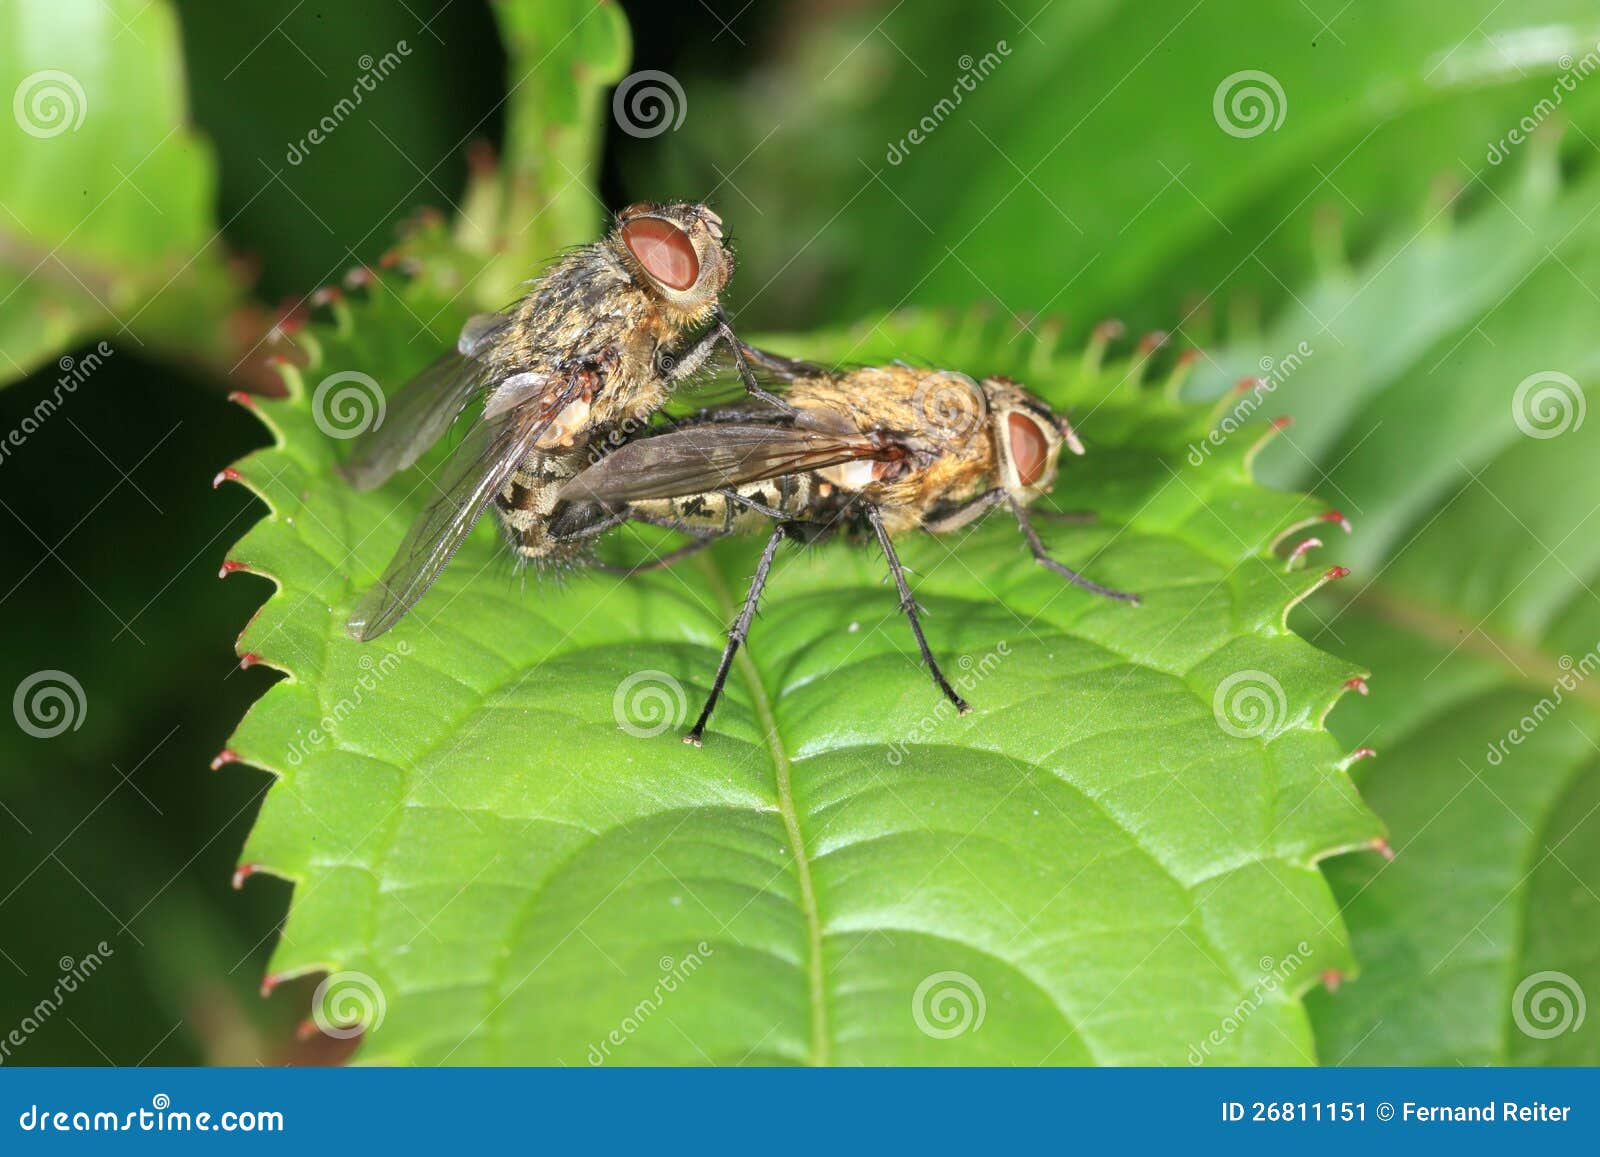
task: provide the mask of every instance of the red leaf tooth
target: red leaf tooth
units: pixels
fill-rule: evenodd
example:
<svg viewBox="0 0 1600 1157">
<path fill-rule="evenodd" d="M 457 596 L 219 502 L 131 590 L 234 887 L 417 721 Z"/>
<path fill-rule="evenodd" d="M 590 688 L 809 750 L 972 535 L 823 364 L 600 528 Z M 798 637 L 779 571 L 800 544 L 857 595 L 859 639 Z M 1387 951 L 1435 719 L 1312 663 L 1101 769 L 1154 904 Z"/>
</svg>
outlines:
<svg viewBox="0 0 1600 1157">
<path fill-rule="evenodd" d="M 260 870 L 260 865 L 252 863 L 246 863 L 238 866 L 232 877 L 232 886 L 235 891 L 242 890 L 244 884 L 249 877 Z"/>
<path fill-rule="evenodd" d="M 330 305 L 343 299 L 343 293 L 335 286 L 322 286 L 314 291 L 309 300 L 313 306 L 323 306 Z"/>
<path fill-rule="evenodd" d="M 1344 978 L 1344 974 L 1339 969 L 1328 969 L 1323 971 L 1320 978 L 1324 988 L 1330 993 L 1337 992 Z"/>
<path fill-rule="evenodd" d="M 1343 685 L 1346 690 L 1354 691 L 1363 696 L 1369 695 L 1369 688 L 1365 678 L 1357 676 L 1350 679 Z"/>
<path fill-rule="evenodd" d="M 1356 763 L 1364 759 L 1375 758 L 1378 754 L 1372 747 L 1363 746 L 1356 749 L 1339 764 L 1340 770 L 1347 770 Z"/>
<path fill-rule="evenodd" d="M 369 287 L 377 280 L 377 276 L 371 268 L 365 265 L 358 265 L 347 270 L 343 278 L 346 288 L 351 290 Z"/>
<path fill-rule="evenodd" d="M 1314 584 L 1292 598 L 1285 604 L 1281 618 L 1284 628 L 1288 629 L 1289 616 L 1295 607 L 1331 581 L 1345 577 L 1350 573 L 1348 569 L 1342 566 L 1335 566 L 1330 568 L 1321 575 Z"/>
<path fill-rule="evenodd" d="M 1338 524 L 1346 534 L 1352 533 L 1352 526 L 1350 521 L 1341 511 L 1335 510 L 1331 510 L 1322 516 L 1323 521 Z"/>
<path fill-rule="evenodd" d="M 1281 416 L 1271 420 L 1270 425 L 1275 432 L 1287 428 L 1293 424 L 1293 418 L 1290 416 Z"/>
<path fill-rule="evenodd" d="M 210 761 L 210 770 L 215 771 L 220 771 L 222 767 L 228 764 L 239 761 L 239 755 L 231 749 L 224 749 Z"/>
<path fill-rule="evenodd" d="M 240 657 L 239 666 L 241 670 L 248 669 L 261 661 L 261 657 L 257 653 L 251 652 L 246 652 Z"/>
<path fill-rule="evenodd" d="M 254 408 L 255 402 L 252 395 L 243 391 L 232 391 L 227 396 L 229 401 L 247 408 Z M 267 359 L 269 365 L 273 359 Z"/>
<path fill-rule="evenodd" d="M 225 482 L 242 482 L 242 477 L 237 470 L 232 467 L 226 467 L 215 475 L 213 482 L 213 488 L 217 489 Z"/>
<path fill-rule="evenodd" d="M 260 993 L 263 998 L 269 998 L 286 977 L 280 974 L 268 974 L 263 977 L 260 988 Z"/>
<path fill-rule="evenodd" d="M 1391 862 L 1395 861 L 1396 855 L 1389 844 L 1387 840 L 1380 837 L 1372 841 L 1369 846 L 1372 850 L 1383 857 L 1386 861 Z"/>
<path fill-rule="evenodd" d="M 1137 347 L 1139 354 L 1147 356 L 1163 346 L 1167 341 L 1169 336 L 1166 331 L 1155 330 L 1145 334 L 1140 340 Z"/>
<path fill-rule="evenodd" d="M 1297 561 L 1312 550 L 1320 548 L 1324 545 L 1321 539 L 1314 537 L 1308 537 L 1297 544 L 1288 554 L 1285 567 L 1286 571 L 1291 570 Z"/>
<path fill-rule="evenodd" d="M 246 564 L 230 560 L 225 560 L 222 564 L 218 575 L 219 579 L 225 579 L 229 574 L 247 569 Z"/>
</svg>

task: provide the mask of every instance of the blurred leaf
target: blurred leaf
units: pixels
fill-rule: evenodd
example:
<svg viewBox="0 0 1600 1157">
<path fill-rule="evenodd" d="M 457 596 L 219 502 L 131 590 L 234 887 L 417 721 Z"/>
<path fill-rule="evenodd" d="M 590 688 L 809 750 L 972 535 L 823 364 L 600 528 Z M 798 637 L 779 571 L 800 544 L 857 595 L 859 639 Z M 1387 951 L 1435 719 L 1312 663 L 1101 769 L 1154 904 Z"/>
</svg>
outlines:
<svg viewBox="0 0 1600 1157">
<path fill-rule="evenodd" d="M 187 128 L 177 24 L 167 3 L 148 0 L 62 0 L 49 4 L 8 4 L 0 15 L 0 93 L 10 98 L 12 116 L 0 131 L 0 357 L 0 381 L 11 381 L 89 335 L 114 332 L 120 343 L 149 344 L 189 360 L 223 356 L 231 336 L 223 319 L 237 297 L 215 236 L 211 207 L 215 177 L 209 150 Z"/>
<path fill-rule="evenodd" d="M 937 0 L 913 5 L 840 6 L 837 16 L 800 27 L 781 59 L 730 89 L 689 86 L 685 129 L 640 151 L 640 192 L 666 172 L 682 187 L 716 191 L 750 266 L 774 272 L 743 288 L 744 303 L 765 318 L 846 317 L 907 302 L 957 305 L 994 298 L 1015 314 L 1066 311 L 1074 333 L 1111 314 L 1145 326 L 1183 320 L 1185 337 L 1205 342 L 1204 318 L 1174 312 L 1183 296 L 1220 301 L 1252 288 L 1274 301 L 1310 273 L 1307 238 L 1314 213 L 1331 204 L 1351 217 L 1364 240 L 1395 226 L 1395 210 L 1416 205 L 1437 173 L 1468 163 L 1482 169 L 1489 144 L 1551 92 L 1561 61 L 1593 51 L 1600 23 L 1584 0 L 1444 0 L 1398 5 L 1372 0 L 1308 0 L 1269 15 L 1249 0 L 970 4 Z M 1560 92 L 1562 115 L 1595 117 L 1600 91 Z"/>
<path fill-rule="evenodd" d="M 259 407 L 277 445 L 237 466 L 271 511 L 230 556 L 280 586 L 240 639 L 241 649 L 290 674 L 249 713 L 231 744 L 242 759 L 277 775 L 244 859 L 297 884 L 273 976 L 340 972 L 375 1024 L 361 1056 L 375 1062 L 1168 1062 L 1306 1063 L 1312 1048 L 1297 993 L 1351 962 L 1315 861 L 1378 835 L 1319 721 L 1357 669 L 1315 652 L 1282 626 L 1286 606 L 1322 581 L 1272 556 L 1273 539 L 1320 508 L 1250 483 L 1242 443 L 1194 468 L 1185 459 L 1205 420 L 1145 388 L 1124 360 L 1103 370 L 993 324 L 922 316 L 848 334 L 784 342 L 802 354 L 869 360 L 912 350 L 934 362 L 1016 375 L 1077 414 L 1092 456 L 1067 468 L 1057 490 L 1062 507 L 1099 509 L 1101 524 L 1054 535 L 1061 556 L 1147 596 L 1142 608 L 1106 604 L 1029 565 L 1014 530 L 994 522 L 961 543 L 909 540 L 905 549 L 943 661 L 969 681 L 975 714 L 950 719 L 921 670 L 874 551 L 840 545 L 781 557 L 758 626 L 703 751 L 679 744 L 675 729 L 706 688 L 755 545 L 731 541 L 698 566 L 624 580 L 580 571 L 533 594 L 510 582 L 493 526 L 481 526 L 422 605 L 377 646 L 352 644 L 342 622 L 426 498 L 415 477 L 363 496 L 332 477 L 338 446 L 320 432 L 307 396 L 330 371 L 357 366 L 392 386 L 427 358 L 396 334 L 429 291 L 414 282 L 402 302 L 383 284 L 368 307 L 313 343 L 322 360 L 290 377 L 291 399 Z M 963 998 L 982 1029 L 940 1038 Z M 1239 720 L 1253 696 L 1262 712 L 1253 730 Z"/>
<path fill-rule="evenodd" d="M 1306 481 L 1351 514 L 1357 529 L 1344 554 L 1356 571 L 1353 600 L 1321 607 L 1316 640 L 1373 666 L 1372 695 L 1337 712 L 1333 730 L 1348 743 L 1375 745 L 1382 759 L 1361 764 L 1357 781 L 1393 831 L 1393 864 L 1342 862 L 1328 866 L 1365 972 L 1360 981 L 1314 1003 L 1322 1059 L 1375 1064 L 1600 1063 L 1600 1025 L 1577 1009 L 1600 990 L 1600 698 L 1591 677 L 1600 666 L 1600 603 L 1591 587 L 1600 552 L 1592 521 L 1600 505 L 1593 469 L 1600 427 L 1583 419 L 1600 367 L 1593 322 L 1600 283 L 1600 171 L 1562 181 L 1553 137 L 1523 145 L 1525 155 L 1466 212 L 1441 204 L 1426 225 L 1387 239 L 1354 268 L 1335 263 L 1317 283 L 1301 288 L 1262 335 L 1226 349 L 1198 387 L 1208 393 L 1264 356 L 1277 360 L 1269 400 L 1252 415 L 1294 414 L 1296 426 L 1262 458 L 1269 477 Z M 1313 351 L 1284 373 L 1284 357 L 1305 341 Z"/>
</svg>

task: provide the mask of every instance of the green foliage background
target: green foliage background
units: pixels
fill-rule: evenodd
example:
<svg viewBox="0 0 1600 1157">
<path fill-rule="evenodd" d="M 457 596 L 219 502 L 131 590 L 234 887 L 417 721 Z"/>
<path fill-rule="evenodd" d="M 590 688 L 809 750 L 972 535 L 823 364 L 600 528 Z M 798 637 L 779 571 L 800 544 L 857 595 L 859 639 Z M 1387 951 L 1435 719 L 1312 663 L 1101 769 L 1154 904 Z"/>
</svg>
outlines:
<svg viewBox="0 0 1600 1157">
<path fill-rule="evenodd" d="M 340 925 L 370 901 L 337 886 L 275 928 L 290 901 L 282 885 L 226 886 L 268 780 L 244 769 L 202 770 L 272 675 L 237 669 L 229 643 L 267 589 L 253 579 L 213 580 L 224 557 L 256 561 L 290 589 L 297 538 L 266 522 L 230 552 L 263 510 L 240 489 L 203 483 L 266 436 L 220 385 L 271 382 L 264 355 L 400 371 L 423 360 L 467 301 L 494 306 L 553 249 L 591 235 L 605 203 L 713 193 L 740 240 L 737 318 L 824 354 L 896 350 L 999 362 L 1064 399 L 1083 387 L 1070 359 L 1107 315 L 1207 350 L 1182 389 L 1200 403 L 1310 347 L 1251 420 L 1295 416 L 1255 464 L 1262 478 L 1320 500 L 1276 509 L 1238 475 L 1243 556 L 1260 553 L 1270 517 L 1340 507 L 1356 530 L 1313 556 L 1355 571 L 1302 606 L 1294 625 L 1333 660 L 1285 684 L 1307 712 L 1307 767 L 1370 744 L 1380 755 L 1351 769 L 1396 854 L 1339 856 L 1296 892 L 1322 930 L 1315 972 L 1360 973 L 1308 1002 L 1275 1002 L 1236 1043 L 1242 1059 L 1339 1063 L 1597 1063 L 1600 1028 L 1540 1038 L 1517 1030 L 1512 995 L 1524 977 L 1551 969 L 1600 994 L 1600 720 L 1592 687 L 1580 683 L 1524 744 L 1487 756 L 1598 644 L 1593 423 L 1548 439 L 1524 437 L 1513 418 L 1513 391 L 1532 374 L 1561 372 L 1586 391 L 1596 375 L 1598 87 L 1559 84 L 1600 42 L 1600 20 L 1587 3 L 1307 3 L 1263 17 L 1259 4 L 1095 1 L 996 5 L 720 5 L 684 20 L 632 5 L 633 41 L 612 4 L 377 5 L 360 16 L 276 6 L 64 0 L 8 8 L 0 44 L 0 92 L 42 68 L 68 69 L 89 98 L 83 127 L 50 140 L 0 131 L 0 373 L 20 382 L 0 396 L 0 426 L 16 430 L 55 383 L 54 359 L 104 335 L 118 352 L 0 467 L 8 535 L 0 687 L 47 667 L 75 672 L 90 704 L 82 727 L 50 742 L 4 730 L 0 1008 L 18 1022 L 53 981 L 58 960 L 112 942 L 111 966 L 17 1060 L 137 1063 L 282 1059 L 309 997 L 309 977 L 256 999 L 263 973 L 364 965 L 401 991 L 395 911 L 358 937 Z M 1123 996 L 1130 1020 L 1059 1060 L 1171 1060 L 1229 1006 L 1203 968 L 1246 988 L 1256 956 L 1284 953 L 1298 917 L 1259 904 L 1203 961 L 1175 959 Z M 873 1036 L 905 1002 L 866 949 L 862 1029 L 829 1059 L 1035 1060 L 1031 1005 L 995 980 L 987 1037 Z M 257 344 L 276 298 L 301 296 L 384 252 L 420 206 L 443 211 L 400 243 L 414 296 L 292 342 Z M 1167 403 L 1149 389 L 1105 432 L 1106 462 L 1130 493 L 1063 492 L 1137 526 L 1138 472 L 1163 458 L 1180 471 L 1189 416 L 1148 435 Z M 304 845 L 374 797 L 317 798 L 287 784 L 253 836 L 250 855 L 304 881 L 317 859 Z M 681 129 L 643 141 L 607 117 L 607 84 L 631 68 L 669 69 L 688 96 Z M 403 40 L 413 55 L 302 167 L 283 152 L 347 90 L 360 58 Z M 1245 139 L 1222 132 L 1212 110 L 1219 81 L 1246 68 L 1271 72 L 1287 98 L 1282 126 Z M 446 993 L 393 1004 L 373 1058 L 443 1060 L 430 1034 L 459 1015 Z M 287 403 L 284 448 L 305 480 L 291 493 L 240 468 L 281 519 L 299 502 L 319 502 L 329 454 Z M 640 619 L 685 624 L 676 671 L 691 687 L 713 646 L 718 616 L 659 608 L 667 587 L 639 583 Z M 326 647 L 346 592 L 322 589 L 315 622 L 293 588 L 250 627 Z M 901 164 L 885 158 L 968 67 L 1004 43 L 1002 62 Z M 976 339 L 912 317 L 865 334 L 836 328 L 903 307 L 974 307 L 995 315 Z M 444 865 L 411 900 L 421 912 L 449 912 L 452 851 L 423 829 L 413 866 Z M 283 660 L 294 675 L 244 725 L 241 750 L 326 674 Z M 1328 813 L 1285 864 L 1362 842 L 1378 829 Z M 762 622 L 780 656 L 834 621 L 803 602 Z M 1160 909 L 1134 872 L 1107 874 L 1103 903 L 1126 920 Z M 1071 863 L 1038 850 L 993 863 L 992 887 L 1028 887 L 1027 867 Z M 465 1059 L 554 1059 L 560 1049 L 507 1046 L 511 1018 Z M 751 1059 L 821 1059 L 804 1023 Z M 869 588 L 865 560 L 829 557 L 811 581 Z M 1341 679 L 1365 670 L 1372 694 L 1341 699 L 1324 736 L 1315 725 Z M 1004 575 L 1022 556 L 989 530 L 971 556 Z M 736 588 L 749 546 L 720 551 L 705 578 Z M 595 678 L 593 720 L 611 721 L 600 694 L 641 663 L 629 654 Z M 624 962 L 614 1002 L 636 991 L 664 948 Z M 1487 151 L 1530 115 L 1547 123 L 1498 164 Z M 922 692 L 894 651 L 884 652 L 886 695 Z M 1174 799 L 1162 839 L 1216 818 Z M 673 754 L 652 775 L 687 791 L 697 766 Z M 470 974 L 472 959 L 419 966 L 415 985 Z M 569 761 L 605 763 L 608 737 L 574 739 Z M 501 166 L 468 168 L 469 142 L 499 141 Z M 671 1041 L 640 1037 L 637 1059 L 684 1060 Z M 970 909 L 972 881 L 954 881 L 943 928 Z M 795 994 L 756 961 L 748 990 Z M 1203 855 L 1222 859 L 1238 827 L 1222 822 Z M 579 1043 L 594 1026 L 577 1015 L 550 1040 Z M 751 1042 L 735 1034 L 712 1059 L 741 1060 Z M 1041 580 L 1030 572 L 1012 594 L 1025 606 Z M 929 601 L 965 596 L 933 579 Z M 1144 557 L 1193 574 L 1195 559 Z"/>
</svg>

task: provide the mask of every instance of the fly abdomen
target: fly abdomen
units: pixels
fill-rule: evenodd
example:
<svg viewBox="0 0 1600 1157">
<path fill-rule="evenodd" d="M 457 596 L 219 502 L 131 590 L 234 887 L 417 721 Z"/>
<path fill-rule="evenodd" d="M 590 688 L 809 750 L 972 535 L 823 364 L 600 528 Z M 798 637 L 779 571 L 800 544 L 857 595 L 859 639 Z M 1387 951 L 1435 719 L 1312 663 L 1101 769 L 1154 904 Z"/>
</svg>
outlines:
<svg viewBox="0 0 1600 1157">
<path fill-rule="evenodd" d="M 644 521 L 718 533 L 728 533 L 758 529 L 771 522 L 766 510 L 775 510 L 792 519 L 804 520 L 812 515 L 817 483 L 811 474 L 794 474 L 732 488 L 738 499 L 720 490 L 676 498 L 643 501 L 630 504 L 630 514 Z"/>
</svg>

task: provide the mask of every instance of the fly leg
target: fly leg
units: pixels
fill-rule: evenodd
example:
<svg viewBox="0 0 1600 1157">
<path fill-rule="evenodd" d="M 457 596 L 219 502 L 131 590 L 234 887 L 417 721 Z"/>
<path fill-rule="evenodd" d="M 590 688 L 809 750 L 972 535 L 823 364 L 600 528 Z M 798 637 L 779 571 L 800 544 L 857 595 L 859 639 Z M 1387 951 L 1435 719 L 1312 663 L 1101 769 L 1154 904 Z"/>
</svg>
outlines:
<svg viewBox="0 0 1600 1157">
<path fill-rule="evenodd" d="M 946 680 L 927 643 L 919 619 L 916 603 L 905 577 L 904 569 L 898 558 L 876 505 L 866 503 L 865 509 L 884 554 L 899 594 L 899 606 L 909 621 L 923 659 L 939 689 L 961 714 L 968 714 L 970 707 Z"/>
<path fill-rule="evenodd" d="M 710 330 L 686 350 L 664 362 L 663 373 L 668 382 L 676 383 L 695 373 L 705 364 L 719 342 L 726 342 L 732 350 L 736 368 L 747 392 L 752 396 L 776 408 L 784 414 L 793 414 L 793 409 L 780 398 L 760 386 L 744 353 L 745 347 L 734 333 L 722 309 L 719 305 L 714 312 L 715 322 Z"/>
<path fill-rule="evenodd" d="M 1036 561 L 1047 568 L 1076 585 L 1102 596 L 1136 605 L 1141 601 L 1138 595 L 1105 587 L 1051 558 L 1030 521 L 1026 509 L 1014 500 L 1011 504 L 1021 530 Z"/>
<path fill-rule="evenodd" d="M 766 583 L 774 556 L 785 535 L 785 528 L 781 524 L 775 527 L 764 549 L 746 596 L 742 610 L 729 632 L 727 642 L 718 667 L 711 692 L 697 720 L 690 731 L 684 737 L 684 742 L 699 747 L 702 741 L 702 734 L 722 691 L 736 651 L 747 636 L 762 590 Z"/>
</svg>

